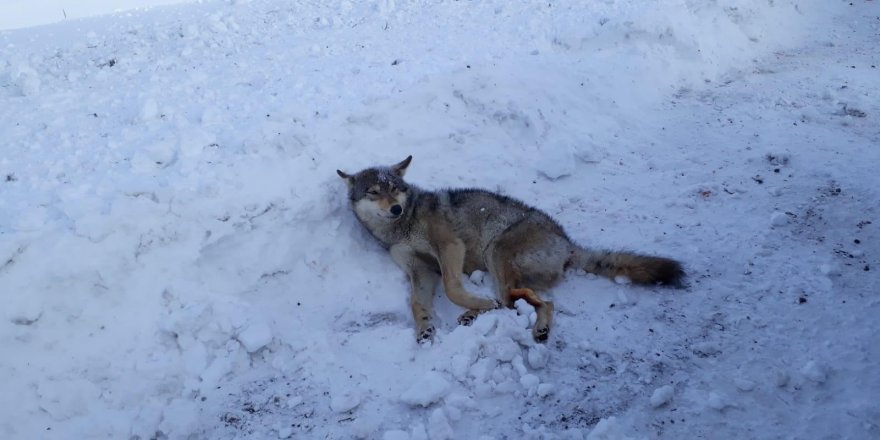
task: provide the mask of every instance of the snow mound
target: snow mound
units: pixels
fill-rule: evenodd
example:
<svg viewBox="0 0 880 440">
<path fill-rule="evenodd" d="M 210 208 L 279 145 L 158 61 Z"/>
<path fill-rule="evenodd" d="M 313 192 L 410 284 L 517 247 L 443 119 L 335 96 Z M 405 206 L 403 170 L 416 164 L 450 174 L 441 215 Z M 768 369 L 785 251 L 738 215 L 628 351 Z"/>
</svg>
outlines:
<svg viewBox="0 0 880 440">
<path fill-rule="evenodd" d="M 425 374 L 425 376 L 416 382 L 401 396 L 401 400 L 409 405 L 426 407 L 442 399 L 448 392 L 450 388 L 450 382 L 446 380 L 442 374 L 432 371 Z"/>
<path fill-rule="evenodd" d="M 376 438 L 624 438 L 628 436 L 684 438 L 696 431 L 736 436 L 724 421 L 729 403 L 742 412 L 737 432 L 764 432 L 769 417 L 777 424 L 769 436 L 870 438 L 875 426 L 838 420 L 874 420 L 877 306 L 873 299 L 877 234 L 876 134 L 877 96 L 872 5 L 796 0 L 533 2 L 295 2 L 257 0 L 190 4 L 83 19 L 83 6 L 66 5 L 71 20 L 45 27 L 0 32 L 0 336 L 4 389 L 0 396 L 0 438 Z M 547 343 L 533 342 L 534 308 L 519 300 L 515 309 L 489 310 L 467 328 L 456 323 L 462 311 L 437 290 L 433 303 L 434 343 L 418 345 L 408 299 L 410 281 L 350 213 L 345 184 L 334 172 L 397 162 L 411 153 L 415 158 L 406 179 L 423 187 L 485 187 L 523 200 L 548 212 L 581 244 L 672 256 L 687 264 L 690 284 L 679 290 L 629 285 L 629 280 L 570 277 L 546 295 L 557 306 Z M 673 411 L 644 411 L 646 396 L 670 402 L 659 384 L 676 384 L 676 425 L 657 418 Z M 465 283 L 476 295 L 493 296 L 493 280 L 474 270 Z M 0 5 L 0 28 L 12 15 L 18 1 Z"/>
</svg>

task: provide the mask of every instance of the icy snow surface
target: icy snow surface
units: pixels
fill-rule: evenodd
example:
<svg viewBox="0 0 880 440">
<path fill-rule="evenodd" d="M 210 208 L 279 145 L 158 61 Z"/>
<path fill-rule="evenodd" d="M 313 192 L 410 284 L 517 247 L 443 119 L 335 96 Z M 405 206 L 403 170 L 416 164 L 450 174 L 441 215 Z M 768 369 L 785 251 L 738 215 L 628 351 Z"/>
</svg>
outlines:
<svg viewBox="0 0 880 440">
<path fill-rule="evenodd" d="M 880 119 L 880 8 L 873 1 L 786 0 L 518 2 L 513 1 L 205 1 L 0 33 L 0 402 L 0 438 L 7 439 L 503 439 L 880 438 L 880 317 L 878 294 Z M 478 186 L 516 196 L 555 215 L 575 239 L 589 246 L 633 249 L 680 258 L 690 273 L 686 289 L 642 288 L 573 273 L 549 295 L 556 304 L 553 333 L 545 346 L 531 341 L 529 307 L 485 313 L 470 327 L 456 326 L 459 310 L 437 291 L 437 335 L 433 344 L 417 345 L 407 303 L 408 283 L 387 254 L 365 233 L 348 210 L 344 184 L 334 172 L 396 162 L 413 153 L 408 179 L 425 187 Z M 476 273 L 464 281 L 473 292 L 491 294 L 491 278 Z"/>
</svg>

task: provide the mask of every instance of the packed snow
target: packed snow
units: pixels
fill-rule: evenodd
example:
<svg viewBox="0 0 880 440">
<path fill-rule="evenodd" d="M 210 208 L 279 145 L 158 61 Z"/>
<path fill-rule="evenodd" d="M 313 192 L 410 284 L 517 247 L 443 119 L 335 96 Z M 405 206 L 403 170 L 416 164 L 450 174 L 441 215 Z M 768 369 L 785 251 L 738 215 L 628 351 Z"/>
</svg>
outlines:
<svg viewBox="0 0 880 440">
<path fill-rule="evenodd" d="M 186 3 L 0 32 L 0 344 L 0 438 L 7 439 L 437 439 L 880 438 L 880 301 L 878 297 L 880 164 L 880 9 L 873 1 L 783 0 L 528 2 L 399 1 L 329 2 L 257 0 Z M 574 239 L 587 246 L 628 249 L 678 258 L 690 274 L 685 288 L 642 287 L 574 272 L 547 296 L 557 306 L 549 342 L 536 344 L 530 332 L 536 316 L 528 304 L 482 314 L 469 328 L 456 324 L 461 311 L 437 291 L 434 342 L 418 345 L 407 300 L 409 284 L 387 253 L 356 223 L 337 172 L 395 163 L 412 153 L 407 180 L 426 188 L 478 186 L 519 198 L 554 215 Z M 468 291 L 492 296 L 491 277 L 474 272 L 462 278 Z"/>
</svg>

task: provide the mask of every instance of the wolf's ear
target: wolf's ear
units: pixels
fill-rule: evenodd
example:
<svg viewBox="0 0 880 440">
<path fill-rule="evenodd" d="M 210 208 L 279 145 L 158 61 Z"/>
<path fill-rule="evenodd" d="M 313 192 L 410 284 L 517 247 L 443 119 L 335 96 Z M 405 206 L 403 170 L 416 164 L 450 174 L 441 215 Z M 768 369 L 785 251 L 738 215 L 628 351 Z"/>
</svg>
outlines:
<svg viewBox="0 0 880 440">
<path fill-rule="evenodd" d="M 412 160 L 412 156 L 410 155 L 405 159 L 401 162 L 391 167 L 392 171 L 398 176 L 403 177 L 405 173 L 407 168 Z"/>
<path fill-rule="evenodd" d="M 346 182 L 350 187 L 353 183 L 353 179 L 352 176 L 340 170 L 337 170 L 337 174 L 346 181 Z"/>
</svg>

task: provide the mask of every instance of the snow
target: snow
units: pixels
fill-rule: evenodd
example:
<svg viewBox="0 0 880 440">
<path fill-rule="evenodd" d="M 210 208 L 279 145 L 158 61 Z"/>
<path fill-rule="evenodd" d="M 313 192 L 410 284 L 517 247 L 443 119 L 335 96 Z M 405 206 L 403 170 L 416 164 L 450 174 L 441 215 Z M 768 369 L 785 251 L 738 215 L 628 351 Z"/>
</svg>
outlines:
<svg viewBox="0 0 880 440">
<path fill-rule="evenodd" d="M 770 222 L 772 226 L 777 227 L 788 225 L 789 221 L 788 216 L 782 212 L 773 212 L 770 217 Z"/>
<path fill-rule="evenodd" d="M 622 429 L 620 423 L 617 418 L 613 416 L 599 420 L 595 427 L 586 437 L 587 440 L 631 440 L 632 438 L 622 433 Z"/>
<path fill-rule="evenodd" d="M 152 7 L 186 2 L 191 0 L 80 0 L 76 2 L 71 2 L 63 0 L 6 0 L 0 7 L 0 30 L 21 28 L 92 16 L 102 14 L 138 9 L 148 9 Z"/>
<path fill-rule="evenodd" d="M 627 285 L 632 284 L 632 283 L 631 279 L 625 276 L 621 275 L 618 275 L 614 277 L 614 282 L 621 285 Z"/>
<path fill-rule="evenodd" d="M 529 347 L 527 357 L 529 366 L 536 370 L 544 368 L 548 363 L 550 359 L 550 350 L 544 345 L 539 345 Z"/>
<path fill-rule="evenodd" d="M 281 439 L 285 439 L 290 437 L 293 433 L 293 429 L 289 427 L 283 427 L 278 430 L 278 438 Z"/>
<path fill-rule="evenodd" d="M 538 385 L 536 391 L 537 395 L 543 398 L 553 394 L 557 391 L 553 384 L 546 383 L 542 383 Z"/>
<path fill-rule="evenodd" d="M 401 396 L 401 400 L 409 405 L 427 407 L 443 398 L 448 392 L 450 388 L 450 383 L 443 375 L 437 372 L 432 371 L 426 373 L 420 380 L 416 382 Z"/>
<path fill-rule="evenodd" d="M 650 403 L 653 408 L 658 408 L 670 402 L 672 399 L 674 392 L 674 388 L 669 385 L 665 385 L 654 390 L 650 398 Z"/>
<path fill-rule="evenodd" d="M 410 436 L 408 432 L 400 430 L 390 430 L 383 433 L 382 440 L 409 440 Z"/>
<path fill-rule="evenodd" d="M 330 393 L 331 394 L 330 403 L 330 409 L 337 413 L 342 413 L 350 411 L 357 407 L 361 403 L 362 397 L 360 391 L 353 387 L 353 384 L 345 384 L 345 386 L 339 385 L 334 385 Z"/>
<path fill-rule="evenodd" d="M 442 409 L 438 408 L 432 411 L 428 419 L 427 427 L 431 440 L 450 440 L 454 439 L 454 432 L 445 414 Z"/>
<path fill-rule="evenodd" d="M 267 324 L 263 322 L 256 322 L 248 325 L 238 333 L 237 338 L 242 344 L 248 353 L 253 353 L 268 345 L 272 340 L 272 334 L 271 330 Z"/>
<path fill-rule="evenodd" d="M 823 368 L 815 361 L 811 360 L 804 365 L 800 370 L 803 375 L 810 380 L 817 383 L 821 383 L 826 382 L 827 376 Z"/>
<path fill-rule="evenodd" d="M 734 382 L 735 385 L 738 390 L 744 392 L 749 392 L 754 390 L 756 386 L 755 382 L 747 379 L 743 379 L 735 379 Z"/>
<path fill-rule="evenodd" d="M 204 1 L 78 19 L 118 8 L 159 4 L 105 1 L 91 11 L 65 2 L 68 20 L 27 29 L 28 25 L 59 20 L 55 2 L 28 9 L 36 23 L 9 12 L 20 2 L 0 5 L 0 209 L 0 375 L 0 439 L 61 438 L 410 438 L 877 438 L 880 305 L 877 296 L 880 131 L 878 12 L 873 2 L 725 0 L 705 3 L 622 0 L 601 2 L 362 2 Z M 519 300 L 515 309 L 487 311 L 468 328 L 456 324 L 460 311 L 437 290 L 434 343 L 416 344 L 405 276 L 354 219 L 337 169 L 353 172 L 369 165 L 396 163 L 412 153 L 407 179 L 426 188 L 480 186 L 522 199 L 551 213 L 574 239 L 586 245 L 671 256 L 683 261 L 689 274 L 685 288 L 639 287 L 574 271 L 546 297 L 554 302 L 553 330 L 546 345 L 533 342 L 534 308 Z M 493 296 L 492 277 L 477 271 L 462 280 L 474 294 Z"/>
</svg>

